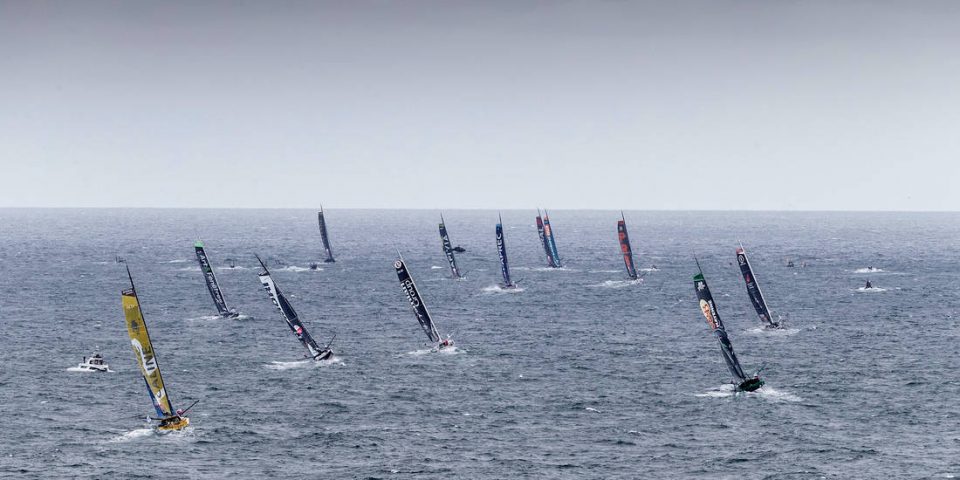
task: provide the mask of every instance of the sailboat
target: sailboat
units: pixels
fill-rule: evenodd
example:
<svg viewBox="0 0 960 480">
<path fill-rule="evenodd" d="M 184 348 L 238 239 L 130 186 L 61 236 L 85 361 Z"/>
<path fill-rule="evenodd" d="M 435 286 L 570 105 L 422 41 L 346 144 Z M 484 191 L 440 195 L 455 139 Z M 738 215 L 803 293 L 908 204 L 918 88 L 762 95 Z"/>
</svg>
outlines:
<svg viewBox="0 0 960 480">
<path fill-rule="evenodd" d="M 555 257 L 554 250 L 551 246 L 551 236 L 552 232 L 550 231 L 547 223 L 545 223 L 543 218 L 539 209 L 538 210 L 538 214 L 536 218 L 536 222 L 539 236 L 547 258 L 549 268 L 559 268 L 559 259 Z"/>
<path fill-rule="evenodd" d="M 556 243 L 555 236 L 550 224 L 549 216 L 546 210 L 543 211 L 543 215 L 541 220 L 539 208 L 538 210 L 537 225 L 540 232 L 541 240 L 547 253 L 548 263 L 551 268 L 561 268 L 562 266 Z"/>
<path fill-rule="evenodd" d="M 441 215 L 441 220 L 439 224 L 439 232 L 442 244 L 442 250 L 448 261 L 452 275 L 456 279 L 461 279 L 462 277 L 455 258 L 454 249 L 452 246 L 444 221 L 442 214 Z"/>
<path fill-rule="evenodd" d="M 499 287 L 506 289 L 510 289 L 518 287 L 515 283 L 511 281 L 507 255 L 502 224 L 502 218 L 498 213 L 498 222 L 496 225 L 496 238 L 503 280 L 503 282 Z"/>
<path fill-rule="evenodd" d="M 621 210 L 621 219 L 618 223 L 617 227 L 619 240 L 621 251 L 627 272 L 631 280 L 638 280 L 638 274 L 634 262 L 631 244 L 629 238 L 623 213 Z"/>
<path fill-rule="evenodd" d="M 214 302 L 220 316 L 224 318 L 234 318 L 239 316 L 239 313 L 232 309 L 228 308 L 213 270 L 204 249 L 204 245 L 201 240 L 197 240 L 195 244 L 195 253 L 206 283 L 209 292 Z"/>
<path fill-rule="evenodd" d="M 762 293 L 754 275 L 742 244 L 740 244 L 736 251 L 739 266 L 746 285 L 748 295 L 759 317 L 765 328 L 781 328 L 781 324 L 772 320 L 769 308 L 767 306 Z"/>
<path fill-rule="evenodd" d="M 699 301 L 699 305 L 711 329 L 718 339 L 721 349 L 721 353 L 731 373 L 735 378 L 735 385 L 737 390 L 750 392 L 758 389 L 763 386 L 764 382 L 759 376 L 759 370 L 753 378 L 748 378 L 744 373 L 728 337 L 701 269 L 698 274 L 694 276 L 694 285 Z"/>
<path fill-rule="evenodd" d="M 440 334 L 427 309 L 411 276 L 401 254 L 394 264 L 400 284 L 405 293 L 410 304 L 421 327 L 428 337 L 431 342 L 435 344 L 435 349 L 440 350 L 448 347 L 452 347 L 454 342 L 448 337 L 444 340 Z"/>
<path fill-rule="evenodd" d="M 306 330 L 299 319 L 298 315 L 274 281 L 269 271 L 264 263 L 259 256 L 255 255 L 263 270 L 257 274 L 264 289 L 268 294 L 274 304 L 280 311 L 285 321 L 291 330 L 308 352 L 308 357 L 316 361 L 332 359 L 333 354 L 329 343 L 324 347 L 320 347 L 312 337 Z"/>
<path fill-rule="evenodd" d="M 325 221 L 323 209 L 321 204 L 320 210 L 318 213 L 318 220 L 321 237 L 326 256 L 324 263 L 333 263 L 335 262 L 329 240 L 329 236 Z"/>
<path fill-rule="evenodd" d="M 191 421 L 183 415 L 198 402 L 195 402 L 184 410 L 175 410 L 165 387 L 157 360 L 142 312 L 130 270 L 128 265 L 127 270 L 131 288 L 122 290 L 122 305 L 125 317 L 125 321 L 135 357 L 138 364 L 152 402 L 158 417 L 153 419 L 160 422 L 155 428 L 160 432 L 178 431 L 188 426 Z"/>
</svg>

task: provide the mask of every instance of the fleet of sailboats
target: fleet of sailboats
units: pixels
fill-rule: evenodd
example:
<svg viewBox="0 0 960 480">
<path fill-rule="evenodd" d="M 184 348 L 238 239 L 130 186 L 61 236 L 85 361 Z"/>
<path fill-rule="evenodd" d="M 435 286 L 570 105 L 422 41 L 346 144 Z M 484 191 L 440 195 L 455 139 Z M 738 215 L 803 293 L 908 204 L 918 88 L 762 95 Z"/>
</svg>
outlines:
<svg viewBox="0 0 960 480">
<path fill-rule="evenodd" d="M 163 432 L 181 430 L 191 423 L 184 414 L 198 402 L 183 410 L 175 410 L 163 380 L 150 337 L 148 333 L 130 269 L 126 266 L 131 288 L 122 290 L 122 301 L 127 329 L 138 365 L 157 415 L 157 430 Z M 765 383 L 759 376 L 759 371 L 752 377 L 745 374 L 732 346 L 698 261 L 698 272 L 694 277 L 694 284 L 701 311 L 719 343 L 722 357 L 734 379 L 735 390 L 749 392 L 761 388 Z M 287 325 L 307 351 L 307 357 L 318 361 L 331 359 L 333 355 L 330 345 L 320 346 L 307 331 L 293 307 L 278 286 L 265 263 L 255 255 L 261 267 L 258 278 Z M 453 340 L 442 336 L 428 310 L 403 258 L 399 256 L 394 265 L 401 286 L 420 326 L 436 350 L 453 347 Z M 780 323 L 773 321 L 742 244 L 736 249 L 737 259 L 751 303 L 764 326 L 768 328 L 781 328 Z M 209 293 L 221 317 L 229 318 L 238 316 L 236 311 L 228 307 L 202 242 L 198 240 L 195 244 L 195 253 Z M 538 233 L 550 267 L 560 268 L 561 264 L 554 236 L 546 211 L 541 215 L 538 209 L 537 222 Z M 627 275 L 634 280 L 639 279 L 623 211 L 617 225 L 618 237 L 622 256 Z M 506 289 L 517 288 L 517 283 L 511 280 L 502 217 L 498 215 L 498 222 L 495 228 L 497 248 L 503 282 L 499 286 Z M 439 224 L 442 250 L 449 264 L 451 275 L 458 279 L 462 278 L 442 215 Z M 318 214 L 321 235 L 327 256 L 326 262 L 334 262 L 322 209 Z"/>
</svg>

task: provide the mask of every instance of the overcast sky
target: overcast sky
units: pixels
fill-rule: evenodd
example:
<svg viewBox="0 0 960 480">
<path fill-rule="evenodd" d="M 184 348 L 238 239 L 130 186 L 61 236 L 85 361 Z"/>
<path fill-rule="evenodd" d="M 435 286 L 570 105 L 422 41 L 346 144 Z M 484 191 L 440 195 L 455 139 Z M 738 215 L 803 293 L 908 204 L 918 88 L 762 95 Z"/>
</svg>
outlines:
<svg viewBox="0 0 960 480">
<path fill-rule="evenodd" d="M 635 2 L 537 1 L 260 2 L 0 1 L 0 206 L 292 207 L 519 208 L 846 210 L 960 210 L 960 2 L 772 1 Z"/>
</svg>

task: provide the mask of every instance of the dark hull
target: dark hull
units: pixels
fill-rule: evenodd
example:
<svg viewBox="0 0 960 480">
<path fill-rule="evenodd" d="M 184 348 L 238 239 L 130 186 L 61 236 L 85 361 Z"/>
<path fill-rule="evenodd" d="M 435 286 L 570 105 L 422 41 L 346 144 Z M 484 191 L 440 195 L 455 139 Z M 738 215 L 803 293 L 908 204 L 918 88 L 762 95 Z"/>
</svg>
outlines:
<svg viewBox="0 0 960 480">
<path fill-rule="evenodd" d="M 744 381 L 739 384 L 737 388 L 740 391 L 750 392 L 754 391 L 758 389 L 764 385 L 764 381 L 759 378 L 752 378 Z"/>
</svg>

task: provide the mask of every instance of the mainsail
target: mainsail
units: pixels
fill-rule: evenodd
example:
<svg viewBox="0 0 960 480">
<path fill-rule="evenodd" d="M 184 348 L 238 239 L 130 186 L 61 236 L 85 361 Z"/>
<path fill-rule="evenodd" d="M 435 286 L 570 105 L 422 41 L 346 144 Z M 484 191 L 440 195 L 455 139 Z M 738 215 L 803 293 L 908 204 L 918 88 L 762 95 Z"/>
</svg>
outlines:
<svg viewBox="0 0 960 480">
<path fill-rule="evenodd" d="M 442 214 L 441 215 L 441 221 L 439 224 L 439 232 L 442 243 L 442 249 L 448 261 L 453 277 L 457 279 L 462 278 L 461 274 L 457 265 L 454 251 L 447 232 Z"/>
<path fill-rule="evenodd" d="M 631 279 L 636 280 L 638 277 L 637 271 L 635 267 L 632 250 L 623 213 L 621 211 L 621 219 L 618 223 L 617 227 L 620 245 L 623 258 L 628 275 Z"/>
<path fill-rule="evenodd" d="M 129 289 L 122 290 L 122 305 L 125 317 L 125 321 L 135 357 L 139 367 L 158 417 L 165 418 L 175 416 L 176 412 L 166 391 L 154 350 L 144 319 L 130 271 L 127 265 L 128 277 L 131 285 Z"/>
<path fill-rule="evenodd" d="M 695 289 L 699 300 L 699 305 L 706 319 L 708 324 L 716 335 L 720 344 L 722 355 L 731 373 L 741 382 L 745 381 L 746 377 L 738 360 L 735 354 L 713 300 L 709 289 L 702 273 L 702 272 L 694 276 Z"/>
<path fill-rule="evenodd" d="M 329 240 L 329 236 L 326 225 L 322 205 L 318 214 L 319 228 L 323 245 L 326 255 L 325 263 L 333 263 L 335 262 Z"/>
<path fill-rule="evenodd" d="M 499 221 L 496 225 L 496 238 L 503 280 L 503 286 L 506 288 L 512 288 L 516 286 L 511 280 L 510 277 L 508 262 L 502 225 L 502 220 L 498 214 Z"/>
<path fill-rule="evenodd" d="M 404 291 L 414 311 L 420 325 L 429 338 L 431 342 L 440 342 L 441 338 L 437 328 L 433 322 L 413 280 L 407 269 L 402 257 L 394 263 L 400 284 Z"/>
<path fill-rule="evenodd" d="M 276 284 L 267 268 L 258 255 L 257 258 L 263 270 L 258 275 L 261 283 L 275 305 L 280 311 L 289 327 L 302 344 L 308 351 L 311 357 L 316 360 L 322 360 L 328 357 L 331 353 L 329 349 L 320 347 L 304 327 L 295 311 L 284 295 Z"/>
<path fill-rule="evenodd" d="M 554 234 L 550 224 L 548 213 L 544 209 L 543 216 L 543 225 L 544 235 L 548 241 L 550 251 L 553 264 L 552 266 L 556 268 L 562 267 L 562 263 L 558 251 Z"/>
<path fill-rule="evenodd" d="M 232 316 L 236 316 L 236 312 L 231 311 L 227 306 L 215 275 L 204 249 L 204 245 L 201 240 L 197 240 L 195 244 L 195 252 L 209 292 L 213 300 L 220 315 L 225 317 Z"/>
<path fill-rule="evenodd" d="M 557 268 L 558 264 L 554 257 L 553 252 L 550 245 L 550 241 L 545 229 L 545 224 L 538 208 L 538 214 L 536 218 L 538 233 L 548 261 L 548 266 L 552 268 Z"/>
<path fill-rule="evenodd" d="M 773 321 L 768 307 L 767 306 L 759 286 L 756 280 L 742 245 L 736 250 L 738 263 L 747 288 L 748 295 L 761 321 L 766 323 L 770 327 L 776 327 L 780 325 Z"/>
</svg>

